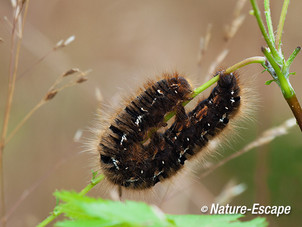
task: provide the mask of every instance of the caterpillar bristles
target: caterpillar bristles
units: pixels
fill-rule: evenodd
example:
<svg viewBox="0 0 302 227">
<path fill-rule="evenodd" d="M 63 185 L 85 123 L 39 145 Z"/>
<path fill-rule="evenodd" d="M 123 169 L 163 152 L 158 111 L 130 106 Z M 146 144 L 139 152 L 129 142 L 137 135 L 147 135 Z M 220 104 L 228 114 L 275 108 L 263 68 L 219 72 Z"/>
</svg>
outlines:
<svg viewBox="0 0 302 227">
<path fill-rule="evenodd" d="M 148 81 L 136 97 L 128 100 L 125 105 L 113 114 L 109 119 L 102 122 L 101 130 L 94 130 L 97 138 L 92 140 L 92 149 L 97 155 L 98 167 L 105 176 L 107 183 L 117 186 L 120 194 L 123 188 L 138 191 L 152 188 L 159 182 L 163 182 L 180 173 L 188 161 L 201 159 L 214 152 L 209 149 L 209 141 L 223 139 L 223 132 L 234 129 L 234 122 L 237 117 L 246 116 L 245 108 L 246 104 L 246 88 L 242 84 L 237 73 L 227 74 L 220 70 L 220 78 L 208 98 L 199 101 L 194 109 L 190 111 L 186 111 L 182 103 L 191 99 L 192 91 L 191 84 L 182 76 L 177 73 L 169 74 L 164 74 L 162 79 L 156 82 Z M 175 117 L 169 127 L 164 120 L 165 114 L 175 110 Z"/>
<path fill-rule="evenodd" d="M 220 152 L 223 150 L 234 150 L 234 144 L 238 143 L 238 138 L 240 142 L 244 139 L 244 135 L 239 134 L 247 130 L 246 126 L 254 123 L 255 119 L 254 114 L 258 106 L 258 102 L 259 98 L 254 88 L 255 81 L 255 77 L 246 77 L 242 78 L 242 73 L 240 72 L 233 73 L 238 80 L 238 82 L 240 89 L 240 107 L 237 112 L 235 116 L 229 122 L 226 127 L 222 130 L 220 134 L 214 137 L 200 153 L 189 163 L 188 167 L 192 173 L 192 171 L 196 172 L 195 177 L 199 178 L 198 177 L 198 173 L 206 167 L 206 162 L 211 158 L 217 160 L 217 156 L 223 156 Z"/>
</svg>

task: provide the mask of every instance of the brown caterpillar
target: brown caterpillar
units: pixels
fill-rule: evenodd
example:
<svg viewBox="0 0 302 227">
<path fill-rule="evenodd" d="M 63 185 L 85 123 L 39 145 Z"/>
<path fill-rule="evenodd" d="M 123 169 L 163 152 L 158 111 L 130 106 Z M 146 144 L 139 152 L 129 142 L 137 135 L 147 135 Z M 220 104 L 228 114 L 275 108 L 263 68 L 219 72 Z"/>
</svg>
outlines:
<svg viewBox="0 0 302 227">
<path fill-rule="evenodd" d="M 233 74 L 225 74 L 220 71 L 220 78 L 216 86 L 212 91 L 208 98 L 200 101 L 194 109 L 187 114 L 181 103 L 190 99 L 191 92 L 191 88 L 188 82 L 182 77 L 177 74 L 171 75 L 155 83 L 148 83 L 144 91 L 127 105 L 123 110 L 119 112 L 110 124 L 103 132 L 100 137 L 98 149 L 101 169 L 108 180 L 115 185 L 135 189 L 146 189 L 152 187 L 157 183 L 173 176 L 182 168 L 186 160 L 197 154 L 201 149 L 207 145 L 209 139 L 219 134 L 222 129 L 225 128 L 229 121 L 238 111 L 240 107 L 240 88 L 238 84 L 238 77 Z M 174 123 L 162 133 L 154 132 L 149 140 L 148 144 L 144 143 L 150 130 L 167 125 L 163 122 L 165 114 L 173 110 L 177 111 Z"/>
</svg>

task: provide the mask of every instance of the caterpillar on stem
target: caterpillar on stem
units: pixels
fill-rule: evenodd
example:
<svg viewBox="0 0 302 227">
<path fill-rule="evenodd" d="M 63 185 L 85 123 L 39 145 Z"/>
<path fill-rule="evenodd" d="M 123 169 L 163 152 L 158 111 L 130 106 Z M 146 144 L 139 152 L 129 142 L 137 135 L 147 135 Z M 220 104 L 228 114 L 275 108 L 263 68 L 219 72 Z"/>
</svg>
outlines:
<svg viewBox="0 0 302 227">
<path fill-rule="evenodd" d="M 202 153 L 210 140 L 217 137 L 235 117 L 241 108 L 241 91 L 239 77 L 236 73 L 228 73 L 221 71 L 214 76 L 220 75 L 217 84 L 207 98 L 199 101 L 194 109 L 187 112 L 182 104 L 189 101 L 195 96 L 189 83 L 184 77 L 176 73 L 167 75 L 157 82 L 150 82 L 145 85 L 145 89 L 135 98 L 129 101 L 121 110 L 116 113 L 108 124 L 97 136 L 98 140 L 94 148 L 98 153 L 99 167 L 109 182 L 119 187 L 138 191 L 151 188 L 156 184 L 177 175 L 188 161 Z M 169 127 L 165 121 L 165 116 L 173 111 L 176 115 Z"/>
</svg>

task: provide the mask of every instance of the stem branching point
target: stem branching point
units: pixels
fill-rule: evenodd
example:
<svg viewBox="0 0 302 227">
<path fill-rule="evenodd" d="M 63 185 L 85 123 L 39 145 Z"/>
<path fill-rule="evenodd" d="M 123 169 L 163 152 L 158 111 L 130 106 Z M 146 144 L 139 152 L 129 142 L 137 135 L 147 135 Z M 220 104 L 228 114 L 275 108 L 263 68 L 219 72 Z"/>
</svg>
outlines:
<svg viewBox="0 0 302 227">
<path fill-rule="evenodd" d="M 300 51 L 302 47 L 297 47 L 293 52 L 290 57 L 286 60 L 283 55 L 282 48 L 282 41 L 281 39 L 283 31 L 285 19 L 288 10 L 289 0 L 284 0 L 282 9 L 279 21 L 276 37 L 274 35 L 269 4 L 269 0 L 264 0 L 264 5 L 266 21 L 268 33 L 261 18 L 260 10 L 259 9 L 256 0 L 250 0 L 253 8 L 253 14 L 256 18 L 258 25 L 267 44 L 269 48 L 262 47 L 261 49 L 266 58 L 265 64 L 261 63 L 264 68 L 270 73 L 274 80 L 267 81 L 266 84 L 268 85 L 272 82 L 276 82 L 280 88 L 284 97 L 297 120 L 297 121 L 302 132 L 302 123 L 301 108 L 299 102 L 297 98 L 294 90 L 289 80 L 289 75 L 291 75 L 289 68 L 297 55 Z"/>
</svg>

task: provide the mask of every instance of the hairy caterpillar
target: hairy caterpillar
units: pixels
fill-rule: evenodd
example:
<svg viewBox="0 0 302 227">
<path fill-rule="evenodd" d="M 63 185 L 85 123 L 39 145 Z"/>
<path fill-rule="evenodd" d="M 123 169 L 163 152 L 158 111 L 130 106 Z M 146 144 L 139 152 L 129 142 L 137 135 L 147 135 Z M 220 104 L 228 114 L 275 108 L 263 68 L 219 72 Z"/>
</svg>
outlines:
<svg viewBox="0 0 302 227">
<path fill-rule="evenodd" d="M 176 174 L 184 165 L 186 160 L 201 152 L 211 138 L 219 134 L 228 123 L 236 114 L 240 107 L 240 90 L 238 78 L 235 74 L 225 74 L 219 71 L 220 77 L 216 87 L 212 91 L 208 98 L 200 101 L 194 109 L 187 114 L 181 103 L 190 99 L 192 90 L 190 85 L 186 79 L 176 74 L 166 76 L 165 78 L 155 83 L 149 83 L 145 86 L 145 90 L 121 110 L 99 136 L 99 143 L 97 148 L 99 156 L 101 170 L 110 182 L 117 186 L 140 190 L 152 187 L 160 181 L 167 179 Z M 155 131 L 159 127 L 165 127 L 164 118 L 165 114 L 173 110 L 177 113 L 173 124 L 163 132 Z M 150 132 L 153 132 L 147 143 L 144 142 Z"/>
</svg>

